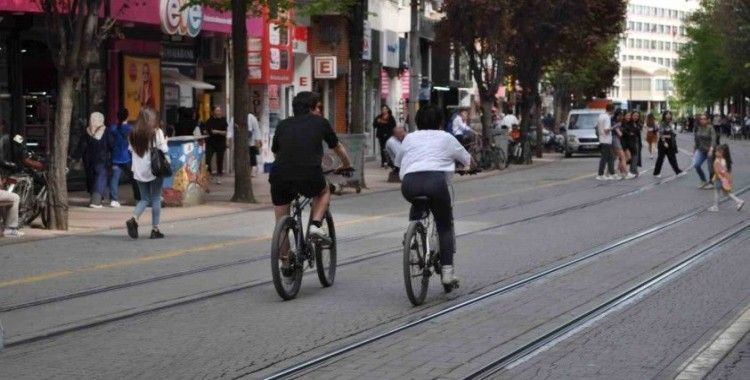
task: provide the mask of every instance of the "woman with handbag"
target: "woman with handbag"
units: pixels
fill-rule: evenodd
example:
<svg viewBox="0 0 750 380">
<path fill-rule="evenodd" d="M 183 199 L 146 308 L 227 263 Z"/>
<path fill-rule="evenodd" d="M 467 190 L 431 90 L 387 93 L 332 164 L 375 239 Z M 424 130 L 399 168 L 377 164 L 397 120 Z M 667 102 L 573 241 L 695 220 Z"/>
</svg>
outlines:
<svg viewBox="0 0 750 380">
<path fill-rule="evenodd" d="M 152 229 L 150 239 L 157 239 L 165 237 L 159 230 L 159 223 L 161 208 L 161 194 L 163 179 L 171 175 L 171 170 L 169 162 L 167 140 L 159 125 L 160 120 L 157 111 L 147 106 L 141 110 L 135 125 L 129 136 L 129 149 L 132 153 L 132 171 L 142 197 L 134 209 L 133 217 L 126 222 L 128 234 L 133 239 L 138 239 L 138 219 L 149 205 L 152 209 Z"/>
<path fill-rule="evenodd" d="M 658 154 L 653 175 L 656 177 L 661 177 L 661 171 L 665 156 L 667 157 L 670 164 L 676 175 L 680 175 L 683 171 L 679 168 L 676 156 L 677 153 L 676 134 L 671 111 L 665 111 L 662 116 L 662 122 L 658 129 L 658 135 L 657 150 Z"/>
</svg>

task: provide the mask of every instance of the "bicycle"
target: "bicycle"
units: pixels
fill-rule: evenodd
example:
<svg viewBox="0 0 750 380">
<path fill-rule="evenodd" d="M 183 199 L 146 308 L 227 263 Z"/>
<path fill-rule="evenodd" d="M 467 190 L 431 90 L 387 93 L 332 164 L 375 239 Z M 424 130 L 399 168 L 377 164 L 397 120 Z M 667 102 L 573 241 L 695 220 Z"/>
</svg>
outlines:
<svg viewBox="0 0 750 380">
<path fill-rule="evenodd" d="M 318 278 L 323 287 L 329 287 L 333 285 L 336 272 L 337 246 L 334 222 L 330 210 L 326 211 L 323 223 L 323 230 L 327 232 L 329 238 L 326 242 L 312 237 L 309 233 L 309 224 L 305 229 L 302 220 L 302 215 L 305 209 L 312 203 L 312 199 L 298 195 L 292 203 L 292 213 L 280 219 L 276 224 L 272 239 L 271 260 L 271 267 L 274 286 L 281 299 L 290 300 L 296 297 L 300 289 L 306 261 L 309 268 L 316 267 Z M 351 176 L 352 170 L 337 170 L 326 171 L 324 174 L 334 173 Z"/>
<path fill-rule="evenodd" d="M 509 166 L 509 162 L 505 153 L 499 146 L 493 142 L 487 142 L 485 138 L 479 137 L 469 144 L 468 144 L 467 149 L 478 166 L 483 170 L 490 170 L 494 169 L 499 170 L 505 169 Z"/>
<path fill-rule="evenodd" d="M 424 303 L 429 285 L 429 280 L 433 273 L 442 274 L 440 260 L 439 239 L 434 218 L 429 209 L 429 198 L 422 196 L 413 198 L 412 204 L 423 213 L 418 220 L 410 221 L 403 242 L 403 264 L 405 287 L 408 298 L 415 307 Z M 456 284 L 443 284 L 444 293 L 449 293 L 460 286 Z M 470 170 L 468 171 L 456 171 L 460 175 L 473 175 L 481 170 Z"/>
</svg>

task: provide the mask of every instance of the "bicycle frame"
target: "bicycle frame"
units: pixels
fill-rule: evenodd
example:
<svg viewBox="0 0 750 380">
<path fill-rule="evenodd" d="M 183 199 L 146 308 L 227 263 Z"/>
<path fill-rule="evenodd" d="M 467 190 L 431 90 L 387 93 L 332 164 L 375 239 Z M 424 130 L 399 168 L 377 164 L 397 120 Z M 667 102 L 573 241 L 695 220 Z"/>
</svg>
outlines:
<svg viewBox="0 0 750 380">
<path fill-rule="evenodd" d="M 296 246 L 298 247 L 298 252 L 294 254 L 296 255 L 295 261 L 304 265 L 305 260 L 312 261 L 312 256 L 308 250 L 309 246 L 307 242 L 307 232 L 303 224 L 302 215 L 305 208 L 312 203 L 312 198 L 303 198 L 297 197 L 292 204 L 292 217 L 296 223 L 296 227 L 298 230 Z"/>
</svg>

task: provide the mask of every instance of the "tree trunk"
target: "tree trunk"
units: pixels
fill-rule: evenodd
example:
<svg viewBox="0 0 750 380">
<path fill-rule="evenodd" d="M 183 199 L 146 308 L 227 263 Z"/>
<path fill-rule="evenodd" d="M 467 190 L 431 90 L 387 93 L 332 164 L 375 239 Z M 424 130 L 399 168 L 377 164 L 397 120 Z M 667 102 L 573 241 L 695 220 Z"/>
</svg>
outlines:
<svg viewBox="0 0 750 380">
<path fill-rule="evenodd" d="M 364 85 L 362 56 L 365 12 L 367 7 L 367 0 L 358 0 L 352 7 L 349 23 L 350 34 L 349 37 L 349 43 L 351 67 L 350 75 L 351 95 L 350 104 L 351 116 L 349 132 L 353 134 L 360 134 L 364 133 L 364 102 L 363 98 L 364 94 L 363 85 Z M 412 96 L 418 96 L 418 94 L 412 94 Z"/>
<path fill-rule="evenodd" d="M 67 161 L 71 119 L 74 105 L 75 88 L 76 80 L 63 70 L 59 71 L 57 106 L 55 110 L 54 141 L 48 175 L 48 183 L 49 195 L 48 206 L 51 210 L 50 229 L 68 230 L 68 213 L 67 170 Z"/>
<path fill-rule="evenodd" d="M 532 92 L 532 95 L 534 102 L 532 113 L 532 122 L 536 127 L 536 158 L 542 158 L 543 150 L 543 126 L 541 122 L 541 97 L 538 90 L 538 85 L 534 85 Z"/>
<path fill-rule="evenodd" d="M 232 0 L 232 51 L 234 96 L 233 113 L 235 126 L 234 135 L 234 149 L 235 189 L 231 201 L 245 203 L 254 203 L 255 201 L 252 187 L 249 160 L 248 133 L 247 118 L 249 97 L 247 59 L 247 33 L 246 24 L 247 4 L 246 0 Z"/>
<path fill-rule="evenodd" d="M 482 130 L 482 136 L 486 142 L 491 141 L 492 137 L 491 131 L 492 127 L 492 110 L 494 106 L 494 96 L 490 97 L 482 96 L 480 102 L 481 100 L 481 108 L 482 112 L 481 116 Z"/>
</svg>

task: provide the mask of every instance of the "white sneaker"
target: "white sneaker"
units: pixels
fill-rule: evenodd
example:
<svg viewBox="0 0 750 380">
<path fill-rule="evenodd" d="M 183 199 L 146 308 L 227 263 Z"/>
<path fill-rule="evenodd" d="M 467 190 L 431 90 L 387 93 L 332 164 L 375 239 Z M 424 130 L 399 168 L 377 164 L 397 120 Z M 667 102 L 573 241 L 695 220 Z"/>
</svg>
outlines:
<svg viewBox="0 0 750 380">
<path fill-rule="evenodd" d="M 716 205 L 709 207 L 708 210 L 710 212 L 718 212 L 719 210 L 718 206 L 714 206 Z"/>
<path fill-rule="evenodd" d="M 4 237 L 13 238 L 19 238 L 24 237 L 25 233 L 16 228 L 7 228 L 3 231 L 3 235 Z"/>
<path fill-rule="evenodd" d="M 614 175 L 605 175 L 605 180 L 611 181 L 612 180 L 617 180 L 617 177 Z"/>
<path fill-rule="evenodd" d="M 309 234 L 310 236 L 326 242 L 330 241 L 330 237 L 329 237 L 327 232 L 321 227 L 317 227 L 317 226 L 311 224 L 309 228 Z"/>
<path fill-rule="evenodd" d="M 635 177 L 637 176 L 632 173 L 628 173 L 624 178 L 624 179 L 628 179 L 626 180 L 637 178 Z"/>
<path fill-rule="evenodd" d="M 454 274 L 454 267 L 451 265 L 443 265 L 441 269 L 441 281 L 443 285 L 453 285 L 458 284 L 459 280 Z"/>
<path fill-rule="evenodd" d="M 595 177 L 595 179 L 600 181 L 607 180 L 607 178 L 605 176 L 599 175 Z"/>
<path fill-rule="evenodd" d="M 100 209 L 104 207 L 100 204 L 96 205 L 98 204 L 90 204 L 89 207 L 95 209 Z"/>
<path fill-rule="evenodd" d="M 662 175 L 660 174 L 655 174 L 654 177 L 657 178 L 662 178 Z"/>
<path fill-rule="evenodd" d="M 738 202 L 736 206 L 736 210 L 739 211 L 741 211 L 745 203 L 744 199 L 743 201 Z"/>
<path fill-rule="evenodd" d="M 118 201 L 114 201 L 114 200 L 110 202 L 110 207 L 115 208 L 120 208 L 121 206 L 121 205 Z"/>
</svg>

